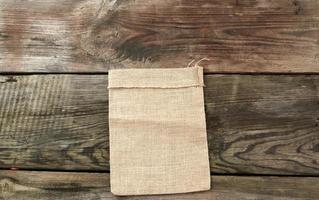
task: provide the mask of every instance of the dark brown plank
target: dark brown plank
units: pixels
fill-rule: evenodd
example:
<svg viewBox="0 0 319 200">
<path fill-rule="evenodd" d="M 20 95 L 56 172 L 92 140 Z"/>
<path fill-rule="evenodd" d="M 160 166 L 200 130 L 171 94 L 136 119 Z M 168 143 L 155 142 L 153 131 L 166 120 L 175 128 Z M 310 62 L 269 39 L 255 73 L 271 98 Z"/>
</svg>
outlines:
<svg viewBox="0 0 319 200">
<path fill-rule="evenodd" d="M 213 189 L 206 192 L 172 195 L 133 196 L 125 197 L 115 197 L 110 193 L 109 178 L 109 174 L 105 173 L 85 173 L 41 172 L 11 171 L 0 171 L 0 199 L 3 200 L 37 199 L 46 200 L 60 199 L 67 200 L 97 200 L 116 199 L 139 200 L 188 200 L 192 199 L 201 200 L 217 200 L 221 199 L 226 200 L 232 200 L 236 199 L 247 200 L 257 199 L 278 200 L 304 200 L 317 199 L 319 194 L 319 178 L 291 177 L 252 177 L 220 176 L 212 176 Z"/>
<path fill-rule="evenodd" d="M 77 76 L 59 75 L 47 76 L 36 76 L 0 77 L 0 92 L 0 166 L 3 168 L 9 167 L 51 169 L 94 170 L 107 170 L 108 163 L 107 142 L 108 125 L 107 108 L 108 103 L 107 96 L 107 81 L 106 76 Z"/>
<path fill-rule="evenodd" d="M 296 174 L 319 174 L 319 129 L 318 125 L 319 121 L 319 76 L 207 76 L 206 81 L 207 87 L 205 88 L 208 135 L 209 139 L 212 171 L 218 173 Z"/>
<path fill-rule="evenodd" d="M 88 200 L 117 199 L 110 193 L 109 174 L 103 173 L 98 174 L 94 173 L 74 173 L 52 172 L 11 171 L 6 171 L 0 170 L 0 200 L 31 200 L 35 199 L 44 200 L 55 200 L 59 199 L 68 200 Z"/>
<path fill-rule="evenodd" d="M 157 67 L 185 67 L 190 61 L 205 58 L 211 59 L 201 63 L 208 72 L 308 72 L 319 73 L 319 2 L 315 0 L 197 0 L 139 0 L 131 1 L 115 0 L 109 1 L 93 0 L 39 0 L 35 2 L 18 0 L 0 0 L 0 72 L 107 72 L 108 68 Z"/>
<path fill-rule="evenodd" d="M 211 163 L 211 170 L 215 173 L 233 173 L 262 174 L 319 175 L 319 76 L 309 75 L 292 76 L 264 75 L 255 76 L 249 75 L 205 75 L 205 102 Z M 31 75 L 29 76 L 0 76 L 0 168 L 46 169 L 61 170 L 76 170 L 105 171 L 109 169 L 108 141 L 108 122 L 107 75 Z"/>
</svg>

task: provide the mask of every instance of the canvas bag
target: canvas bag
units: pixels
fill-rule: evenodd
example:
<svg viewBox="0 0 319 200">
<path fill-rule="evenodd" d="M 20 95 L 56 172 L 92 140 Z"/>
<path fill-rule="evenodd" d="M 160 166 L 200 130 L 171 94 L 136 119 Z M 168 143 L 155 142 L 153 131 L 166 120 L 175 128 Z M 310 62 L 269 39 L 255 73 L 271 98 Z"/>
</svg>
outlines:
<svg viewBox="0 0 319 200">
<path fill-rule="evenodd" d="M 159 194 L 181 193 L 210 190 L 210 175 L 203 92 L 203 69 L 199 67 L 189 67 L 187 68 L 161 69 L 125 69 L 109 71 L 109 113 L 110 149 L 111 192 L 116 195 L 136 195 Z"/>
</svg>

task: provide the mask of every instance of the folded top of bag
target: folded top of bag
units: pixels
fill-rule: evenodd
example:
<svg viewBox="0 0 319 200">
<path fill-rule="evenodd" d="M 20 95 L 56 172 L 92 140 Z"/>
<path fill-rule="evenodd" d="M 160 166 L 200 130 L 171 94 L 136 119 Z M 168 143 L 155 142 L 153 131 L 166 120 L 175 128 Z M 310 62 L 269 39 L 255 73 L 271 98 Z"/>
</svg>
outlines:
<svg viewBox="0 0 319 200">
<path fill-rule="evenodd" d="M 204 87 L 203 76 L 203 67 L 190 67 L 188 68 L 181 68 L 147 69 L 118 69 L 109 71 L 109 83 L 108 88 L 112 89 L 113 88 L 173 88 L 196 87 Z"/>
</svg>

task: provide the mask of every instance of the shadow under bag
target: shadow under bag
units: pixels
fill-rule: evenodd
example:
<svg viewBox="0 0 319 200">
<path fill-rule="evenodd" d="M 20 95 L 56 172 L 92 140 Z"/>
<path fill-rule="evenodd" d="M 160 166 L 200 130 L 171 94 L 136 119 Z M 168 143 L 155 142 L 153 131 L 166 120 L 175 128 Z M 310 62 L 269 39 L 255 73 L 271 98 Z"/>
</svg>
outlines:
<svg viewBox="0 0 319 200">
<path fill-rule="evenodd" d="M 159 194 L 181 193 L 210 190 L 210 174 L 204 104 L 203 91 L 203 69 L 199 67 L 190 67 L 188 68 L 158 69 L 135 69 L 109 70 L 109 111 L 110 145 L 111 191 L 114 195 L 136 195 Z"/>
</svg>

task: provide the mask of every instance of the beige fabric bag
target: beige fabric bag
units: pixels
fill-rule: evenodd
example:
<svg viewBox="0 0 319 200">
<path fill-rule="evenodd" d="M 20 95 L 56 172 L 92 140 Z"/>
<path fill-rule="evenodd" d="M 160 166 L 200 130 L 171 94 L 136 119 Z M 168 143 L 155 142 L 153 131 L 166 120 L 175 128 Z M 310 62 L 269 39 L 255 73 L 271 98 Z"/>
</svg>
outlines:
<svg viewBox="0 0 319 200">
<path fill-rule="evenodd" d="M 199 67 L 191 68 L 161 69 L 138 69 L 110 70 L 109 75 L 109 110 L 110 144 L 111 186 L 111 192 L 116 195 L 135 195 L 181 193 L 210 190 L 210 175 L 206 129 L 203 94 L 203 69 Z"/>
</svg>

